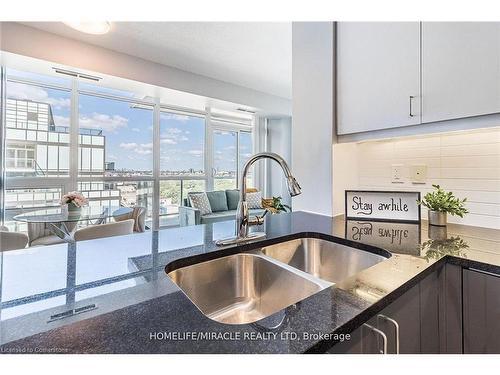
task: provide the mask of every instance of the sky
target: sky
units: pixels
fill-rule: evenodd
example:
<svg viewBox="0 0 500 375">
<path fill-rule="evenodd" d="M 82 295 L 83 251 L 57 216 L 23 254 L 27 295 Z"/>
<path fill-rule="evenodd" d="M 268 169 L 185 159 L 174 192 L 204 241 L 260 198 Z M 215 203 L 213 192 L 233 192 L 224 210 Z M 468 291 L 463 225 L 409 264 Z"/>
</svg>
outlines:
<svg viewBox="0 0 500 375">
<path fill-rule="evenodd" d="M 140 170 L 150 171 L 153 167 L 152 151 L 153 141 L 153 112 L 147 109 L 133 108 L 130 103 L 80 94 L 79 99 L 79 124 L 81 128 L 94 129 L 101 129 L 105 137 L 105 162 L 115 162 L 115 169 Z M 160 118 L 160 167 L 161 171 L 203 170 L 204 160 L 205 127 L 203 118 L 187 116 L 163 112 Z M 65 91 L 9 82 L 7 88 L 8 98 L 27 99 L 51 104 L 56 126 L 69 126 L 70 110 L 70 93 Z M 214 166 L 217 170 L 232 171 L 236 170 L 236 132 L 214 132 Z M 240 139 L 240 155 L 242 163 L 252 154 L 251 135 L 243 134 Z M 25 78 L 41 80 L 45 82 L 64 84 L 67 80 L 53 82 L 54 78 L 25 73 L 15 72 L 16 77 L 21 75 Z"/>
</svg>

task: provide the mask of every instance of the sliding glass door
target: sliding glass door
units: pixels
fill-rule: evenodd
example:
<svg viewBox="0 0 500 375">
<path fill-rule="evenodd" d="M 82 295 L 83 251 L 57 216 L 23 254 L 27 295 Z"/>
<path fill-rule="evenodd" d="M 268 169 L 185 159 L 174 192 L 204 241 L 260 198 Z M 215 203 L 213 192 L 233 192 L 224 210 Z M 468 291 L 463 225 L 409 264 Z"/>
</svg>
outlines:
<svg viewBox="0 0 500 375">
<path fill-rule="evenodd" d="M 245 130 L 229 130 L 221 128 L 215 128 L 213 131 L 213 166 L 214 190 L 222 190 L 239 188 L 238 184 L 242 175 L 244 166 L 253 153 L 252 132 Z M 247 187 L 254 187 L 253 166 L 247 175 Z"/>
<path fill-rule="evenodd" d="M 214 190 L 237 189 L 237 168 L 238 132 L 219 129 L 213 129 L 213 166 Z"/>
<path fill-rule="evenodd" d="M 238 151 L 238 155 L 239 175 L 243 174 L 243 168 L 245 164 L 248 160 L 253 154 L 253 148 L 252 133 L 249 131 L 239 131 Z M 253 166 L 249 171 L 247 175 L 247 187 L 255 187 L 254 172 Z"/>
</svg>

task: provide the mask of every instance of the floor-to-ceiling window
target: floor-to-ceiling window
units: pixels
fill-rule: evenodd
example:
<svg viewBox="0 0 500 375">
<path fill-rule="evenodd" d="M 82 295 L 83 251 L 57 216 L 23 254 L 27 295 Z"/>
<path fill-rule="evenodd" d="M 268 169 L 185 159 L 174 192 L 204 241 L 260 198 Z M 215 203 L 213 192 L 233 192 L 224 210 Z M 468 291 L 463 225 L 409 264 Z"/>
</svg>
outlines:
<svg viewBox="0 0 500 375">
<path fill-rule="evenodd" d="M 130 99 L 115 97 L 107 97 L 97 96 L 88 91 L 84 94 L 80 93 L 78 98 L 79 114 L 79 176 L 133 177 L 144 176 L 152 176 L 153 170 L 153 106 L 139 105 Z"/>
<path fill-rule="evenodd" d="M 238 132 L 225 130 L 215 129 L 213 132 L 213 143 L 214 187 L 215 190 L 235 189 L 237 186 L 237 165 L 238 145 Z"/>
<path fill-rule="evenodd" d="M 4 224 L 12 231 L 26 231 L 26 224 L 14 221 L 13 216 L 26 211 L 49 206 L 57 205 L 62 194 L 69 186 L 69 167 L 71 100 L 71 80 L 24 72 L 6 68 L 5 75 L 6 100 L 5 105 L 5 176 L 6 180 L 4 196 Z"/>
<path fill-rule="evenodd" d="M 206 187 L 205 158 L 205 143 L 206 117 L 204 113 L 191 113 L 167 110 L 163 108 L 160 117 L 160 203 L 159 208 L 160 226 L 178 225 L 178 208 L 186 197 L 188 192 L 205 191 Z"/>
<path fill-rule="evenodd" d="M 239 131 L 239 138 L 238 159 L 240 175 L 243 171 L 243 167 L 253 153 L 253 140 L 251 131 Z M 251 168 L 247 176 L 247 186 L 253 187 L 255 186 L 255 182 L 253 174 L 253 168 Z"/>
<path fill-rule="evenodd" d="M 241 118 L 229 120 L 221 120 L 221 117 L 217 117 L 212 121 L 213 167 L 212 173 L 213 177 L 214 190 L 235 189 L 238 187 L 245 163 L 253 153 L 252 122 L 250 118 Z M 247 186 L 254 187 L 255 182 L 253 176 L 253 166 L 247 176 Z"/>
<path fill-rule="evenodd" d="M 192 109 L 176 107 L 157 98 L 145 95 L 133 90 L 128 91 L 104 86 L 100 83 L 73 75 L 31 73 L 6 68 L 5 139 L 5 223 L 11 230 L 26 230 L 25 225 L 14 220 L 12 216 L 40 208 L 57 205 L 62 194 L 74 190 L 82 191 L 89 199 L 91 205 L 111 206 L 145 206 L 148 212 L 147 227 L 178 225 L 178 206 L 182 204 L 188 192 L 237 188 L 243 164 L 253 152 L 252 131 L 252 116 L 232 116 L 226 111 L 217 111 L 210 107 Z M 250 173 L 249 186 L 253 184 Z"/>
<path fill-rule="evenodd" d="M 134 97 L 134 93 L 115 90 L 104 90 L 99 86 L 84 84 L 78 89 L 78 124 L 79 128 L 78 143 L 78 190 L 83 192 L 90 200 L 90 204 L 107 206 L 111 209 L 117 206 L 133 207 L 141 206 L 147 209 L 147 226 L 152 227 L 153 180 L 153 114 L 154 106 L 149 102 Z"/>
</svg>

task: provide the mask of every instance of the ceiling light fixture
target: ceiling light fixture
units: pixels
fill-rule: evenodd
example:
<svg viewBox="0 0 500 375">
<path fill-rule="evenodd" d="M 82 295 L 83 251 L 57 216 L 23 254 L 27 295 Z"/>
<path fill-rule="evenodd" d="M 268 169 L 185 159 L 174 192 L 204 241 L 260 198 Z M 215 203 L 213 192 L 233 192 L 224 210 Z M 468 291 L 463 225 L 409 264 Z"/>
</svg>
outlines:
<svg viewBox="0 0 500 375">
<path fill-rule="evenodd" d="M 90 34 L 99 35 L 105 34 L 109 32 L 111 28 L 110 22 L 104 21 L 99 22 L 64 22 L 64 24 L 72 28 L 81 32 Z"/>
</svg>

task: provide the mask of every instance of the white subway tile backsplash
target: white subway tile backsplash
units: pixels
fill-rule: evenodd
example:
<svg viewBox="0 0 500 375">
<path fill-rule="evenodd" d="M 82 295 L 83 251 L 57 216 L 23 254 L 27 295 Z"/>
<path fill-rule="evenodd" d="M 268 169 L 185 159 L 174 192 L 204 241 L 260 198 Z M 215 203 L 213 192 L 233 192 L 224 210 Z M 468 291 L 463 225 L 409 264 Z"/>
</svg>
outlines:
<svg viewBox="0 0 500 375">
<path fill-rule="evenodd" d="M 439 148 L 441 144 L 441 141 L 439 137 L 422 137 L 424 138 L 410 139 L 401 139 L 392 141 L 395 149 L 421 148 L 431 148 L 435 147 Z"/>
<path fill-rule="evenodd" d="M 457 189 L 464 190 L 487 191 L 496 191 L 500 192 L 500 180 L 494 180 L 472 179 L 440 179 L 435 182 L 444 188 L 450 190 Z"/>
<path fill-rule="evenodd" d="M 483 129 L 476 131 L 467 131 L 467 132 L 443 134 L 441 136 L 441 146 L 458 145 L 466 145 L 488 143 L 500 143 L 500 135 L 499 128 L 493 128 L 491 129 Z"/>
<path fill-rule="evenodd" d="M 500 127 L 456 133 L 446 133 L 427 136 L 368 142 L 357 144 L 358 160 L 357 168 L 359 189 L 419 191 L 423 194 L 432 190 L 431 184 L 440 184 L 443 188 L 453 191 L 456 196 L 468 199 L 467 206 L 470 212 L 464 218 L 450 217 L 449 222 L 471 225 L 500 228 Z M 412 164 L 423 164 L 427 166 L 427 180 L 425 184 L 413 184 L 410 179 L 409 168 Z M 403 183 L 392 183 L 392 164 L 402 164 Z M 428 215 L 424 209 L 422 215 Z"/>
<path fill-rule="evenodd" d="M 484 215 L 472 214 L 468 214 L 462 219 L 458 217 L 449 216 L 448 220 L 450 223 L 454 223 L 474 226 L 485 227 L 499 229 L 500 227 L 500 217 L 496 217 Z"/>
<path fill-rule="evenodd" d="M 473 168 L 463 168 L 460 167 L 456 168 L 441 168 L 441 177 L 449 179 L 452 178 L 480 179 L 500 179 L 500 168 L 483 168 L 479 167 Z"/>
<path fill-rule="evenodd" d="M 391 178 L 377 177 L 360 177 L 359 182 L 361 186 L 371 186 L 386 187 L 391 184 Z"/>
<path fill-rule="evenodd" d="M 467 197 L 467 200 L 471 202 L 484 203 L 490 203 L 500 205 L 500 192 L 489 192 L 468 190 L 464 191 L 460 190 L 455 190 L 456 195 Z"/>
<path fill-rule="evenodd" d="M 500 205 L 498 204 L 484 203 L 466 202 L 466 206 L 470 213 L 474 214 L 485 215 L 496 216 L 500 217 Z"/>
<path fill-rule="evenodd" d="M 363 155 L 365 158 L 369 158 L 373 160 L 388 159 L 393 158 L 394 154 L 394 149 L 393 145 L 389 142 L 377 142 L 374 144 L 366 143 L 362 145 L 364 150 Z"/>
<path fill-rule="evenodd" d="M 500 155 L 489 155 L 487 156 L 461 156 L 447 157 L 443 156 L 441 159 L 441 167 L 453 167 L 457 168 L 462 167 L 471 167 L 494 168 L 500 168 Z"/>
<path fill-rule="evenodd" d="M 397 158 L 437 158 L 441 156 L 441 149 L 438 147 L 431 147 L 427 148 L 412 148 L 398 149 L 394 150 L 394 157 Z"/>
<path fill-rule="evenodd" d="M 405 158 L 404 163 L 408 165 L 415 164 L 423 164 L 427 165 L 428 168 L 440 168 L 441 166 L 441 160 L 439 157 L 431 158 L 427 157 L 417 158 L 409 157 L 411 158 Z"/>
<path fill-rule="evenodd" d="M 390 168 L 386 168 L 386 166 L 380 167 L 368 168 L 362 167 L 364 177 L 376 177 L 391 178 L 391 170 Z M 403 171 L 403 175 L 405 175 L 405 171 Z"/>
<path fill-rule="evenodd" d="M 441 152 L 441 156 L 465 156 L 480 155 L 478 156 L 487 155 L 500 155 L 500 143 L 486 143 L 484 144 L 461 145 L 455 146 L 446 146 L 442 147 Z"/>
<path fill-rule="evenodd" d="M 442 177 L 442 169 L 440 168 L 429 168 L 428 166 L 427 171 L 427 180 L 430 181 L 437 179 Z"/>
</svg>

